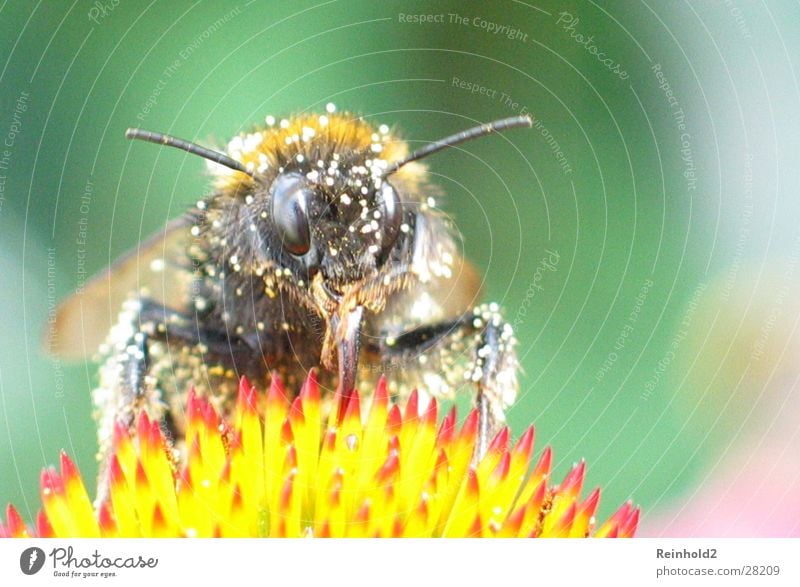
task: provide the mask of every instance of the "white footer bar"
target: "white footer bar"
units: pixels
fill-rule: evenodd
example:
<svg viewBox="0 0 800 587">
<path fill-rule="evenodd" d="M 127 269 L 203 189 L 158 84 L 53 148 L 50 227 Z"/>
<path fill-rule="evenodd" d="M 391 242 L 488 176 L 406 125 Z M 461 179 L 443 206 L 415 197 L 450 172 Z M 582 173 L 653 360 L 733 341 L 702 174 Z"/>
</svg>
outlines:
<svg viewBox="0 0 800 587">
<path fill-rule="evenodd" d="M 186 540 L 107 539 L 45 540 L 0 539 L 0 585 L 78 585 L 87 584 L 116 586 L 203 585 L 358 587 L 425 586 L 508 587 L 546 585 L 612 584 L 617 585 L 800 585 L 800 539 L 643 539 L 621 540 L 412 540 L 270 540 L 266 539 Z"/>
</svg>

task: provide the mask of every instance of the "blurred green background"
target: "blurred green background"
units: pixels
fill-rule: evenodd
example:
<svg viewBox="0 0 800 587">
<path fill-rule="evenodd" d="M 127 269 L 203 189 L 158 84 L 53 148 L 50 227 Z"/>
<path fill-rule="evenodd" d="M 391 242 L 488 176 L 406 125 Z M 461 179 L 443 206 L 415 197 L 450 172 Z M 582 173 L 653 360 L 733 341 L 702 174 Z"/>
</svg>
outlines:
<svg viewBox="0 0 800 587">
<path fill-rule="evenodd" d="M 791 2 L 531 2 L 140 2 L 80 0 L 71 4 L 8 2 L 0 9 L 0 175 L 0 502 L 13 501 L 29 520 L 36 513 L 38 473 L 66 448 L 90 479 L 96 468 L 90 397 L 96 365 L 59 363 L 41 352 L 40 340 L 51 305 L 77 288 L 83 248 L 87 271 L 95 272 L 209 191 L 202 159 L 123 140 L 125 127 L 140 126 L 213 145 L 271 115 L 321 109 L 328 101 L 399 129 L 419 145 L 476 123 L 529 111 L 537 121 L 535 128 L 473 142 L 427 160 L 446 197 L 443 206 L 461 229 L 467 254 L 486 274 L 486 298 L 500 302 L 516 329 L 524 371 L 520 398 L 509 415 L 515 435 L 535 421 L 538 447 L 553 444 L 557 478 L 582 457 L 588 461 L 588 486 L 602 485 L 601 517 L 632 497 L 646 515 L 683 504 L 725 458 L 742 446 L 746 433 L 768 428 L 798 375 L 795 315 L 786 310 L 798 276 L 798 102 L 799 8 Z"/>
</svg>

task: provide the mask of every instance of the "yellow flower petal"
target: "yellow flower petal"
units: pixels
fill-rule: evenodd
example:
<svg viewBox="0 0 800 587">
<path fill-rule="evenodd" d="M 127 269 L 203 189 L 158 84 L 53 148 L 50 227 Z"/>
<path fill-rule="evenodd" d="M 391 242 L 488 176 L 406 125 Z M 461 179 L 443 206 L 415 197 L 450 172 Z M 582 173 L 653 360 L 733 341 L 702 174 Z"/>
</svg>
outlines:
<svg viewBox="0 0 800 587">
<path fill-rule="evenodd" d="M 480 462 L 473 462 L 478 430 L 478 412 L 472 410 L 459 430 L 453 409 L 438 423 L 438 404 L 433 399 L 422 408 L 421 396 L 414 392 L 403 406 L 391 405 L 385 380 L 381 379 L 364 415 L 360 396 L 354 392 L 342 408 L 337 400 L 325 428 L 318 385 L 313 372 L 292 402 L 276 376 L 264 397 L 246 380 L 241 379 L 236 407 L 228 420 L 221 419 L 208 399 L 190 391 L 187 398 L 186 452 L 180 464 L 157 424 L 142 415 L 132 430 L 116 426 L 108 472 L 109 498 L 94 511 L 79 472 L 67 455 L 62 455 L 60 473 L 48 468 L 41 476 L 43 510 L 34 528 L 26 528 L 15 508 L 8 507 L 5 523 L 0 523 L 0 536 L 272 536 L 281 537 L 326 536 L 376 537 L 381 536 L 614 537 L 633 536 L 640 512 L 628 502 L 594 532 L 600 490 L 581 500 L 586 463 L 575 465 L 560 485 L 549 485 L 552 452 L 546 447 L 528 475 L 534 451 L 534 430 L 531 426 L 511 448 L 509 429 L 500 430 Z"/>
</svg>

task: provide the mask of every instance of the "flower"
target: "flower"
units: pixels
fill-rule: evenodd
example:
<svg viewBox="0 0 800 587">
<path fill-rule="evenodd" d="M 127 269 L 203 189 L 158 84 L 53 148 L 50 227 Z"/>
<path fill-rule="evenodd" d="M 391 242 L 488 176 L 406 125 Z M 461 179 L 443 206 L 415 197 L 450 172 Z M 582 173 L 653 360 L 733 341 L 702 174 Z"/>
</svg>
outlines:
<svg viewBox="0 0 800 587">
<path fill-rule="evenodd" d="M 531 470 L 535 430 L 530 426 L 512 448 L 507 427 L 494 437 L 484 457 L 476 464 L 472 462 L 478 427 L 478 414 L 474 409 L 458 428 L 455 407 L 439 422 L 437 401 L 431 400 L 423 410 L 419 394 L 413 393 L 403 407 L 391 403 L 384 379 L 378 384 L 369 409 L 363 418 L 359 395 L 353 395 L 343 414 L 332 413 L 324 428 L 318 384 L 312 372 L 294 401 L 288 402 L 281 382 L 274 376 L 269 392 L 261 396 L 244 377 L 240 382 L 237 404 L 228 421 L 222 420 L 207 399 L 188 393 L 186 451 L 183 468 L 176 471 L 175 458 L 158 425 L 143 414 L 131 432 L 121 425 L 115 429 L 109 472 L 109 497 L 95 509 L 75 464 L 62 453 L 60 471 L 46 469 L 41 476 L 42 509 L 33 528 L 28 528 L 12 505 L 8 507 L 5 524 L 0 523 L 0 536 L 115 537 L 145 536 L 150 537 L 212 536 L 333 537 L 435 536 L 452 537 L 626 537 L 634 535 L 640 511 L 628 502 L 597 529 L 594 516 L 601 496 L 598 488 L 581 501 L 585 463 L 576 464 L 557 487 L 549 484 L 552 452 L 546 447 Z"/>
</svg>

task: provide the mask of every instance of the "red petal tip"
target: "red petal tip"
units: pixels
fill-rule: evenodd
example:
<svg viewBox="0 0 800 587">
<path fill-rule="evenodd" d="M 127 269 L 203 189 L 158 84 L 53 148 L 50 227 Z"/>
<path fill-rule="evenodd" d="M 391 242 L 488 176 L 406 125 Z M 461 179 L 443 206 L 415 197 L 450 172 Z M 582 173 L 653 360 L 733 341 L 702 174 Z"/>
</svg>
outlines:
<svg viewBox="0 0 800 587">
<path fill-rule="evenodd" d="M 289 411 L 289 419 L 295 422 L 301 423 L 305 421 L 303 409 L 303 399 L 299 394 L 292 402 Z"/>
<path fill-rule="evenodd" d="M 598 505 L 601 493 L 600 489 L 599 487 L 594 489 L 590 495 L 586 499 L 581 506 L 581 510 L 585 512 L 590 516 L 594 515 L 595 512 Z"/>
<path fill-rule="evenodd" d="M 61 475 L 64 480 L 68 482 L 69 481 L 80 477 L 77 467 L 67 454 L 63 449 L 60 454 L 60 463 Z"/>
<path fill-rule="evenodd" d="M 573 501 L 567 510 L 563 515 L 556 525 L 556 528 L 568 532 L 572 525 L 574 521 L 576 513 L 576 503 Z"/>
<path fill-rule="evenodd" d="M 399 469 L 399 458 L 396 451 L 391 451 L 386 461 L 376 474 L 376 480 L 379 485 L 383 485 L 392 480 L 395 474 Z"/>
<path fill-rule="evenodd" d="M 116 449 L 122 441 L 127 440 L 129 437 L 128 429 L 123 423 L 119 421 L 115 421 L 113 429 L 112 440 L 112 447 Z"/>
<path fill-rule="evenodd" d="M 476 499 L 479 494 L 479 483 L 476 469 L 471 466 L 468 470 L 467 490 L 468 494 L 474 496 Z"/>
<path fill-rule="evenodd" d="M 12 504 L 8 504 L 6 510 L 6 518 L 8 533 L 11 536 L 18 535 L 24 531 L 25 527 L 24 523 L 20 515 Z"/>
<path fill-rule="evenodd" d="M 98 515 L 100 528 L 107 532 L 112 531 L 116 525 L 113 515 L 111 511 L 111 507 L 109 502 L 103 502 L 100 507 L 99 513 Z"/>
<path fill-rule="evenodd" d="M 560 487 L 560 492 L 566 492 L 572 490 L 577 487 L 581 486 L 584 479 L 586 468 L 585 461 L 581 460 L 578 464 L 574 465 L 565 478 Z"/>
<path fill-rule="evenodd" d="M 480 537 L 482 534 L 482 524 L 481 520 L 480 515 L 476 515 L 475 519 L 469 531 L 467 537 Z"/>
<path fill-rule="evenodd" d="M 287 418 L 283 423 L 281 430 L 281 441 L 286 444 L 292 444 L 294 440 L 291 425 L 290 418 Z"/>
<path fill-rule="evenodd" d="M 502 456 L 500 460 L 497 464 L 492 474 L 492 479 L 498 482 L 504 480 L 507 476 L 509 472 L 510 468 L 510 462 L 511 458 L 510 453 L 506 452 Z"/>
<path fill-rule="evenodd" d="M 276 371 L 273 371 L 271 375 L 270 388 L 266 398 L 268 403 L 282 403 L 286 401 L 287 397 L 283 383 L 280 377 Z"/>
<path fill-rule="evenodd" d="M 377 382 L 375 391 L 373 401 L 381 403 L 388 403 L 389 396 L 386 376 L 382 374 Z"/>
<path fill-rule="evenodd" d="M 423 418 L 425 426 L 435 427 L 438 420 L 438 404 L 435 398 L 431 398 L 429 402 L 425 413 Z"/>
<path fill-rule="evenodd" d="M 256 398 L 257 396 L 255 387 L 251 385 L 251 384 L 245 375 L 240 377 L 237 401 L 242 408 L 249 411 L 256 411 Z"/>
<path fill-rule="evenodd" d="M 356 421 L 360 421 L 361 415 L 360 401 L 360 397 L 357 391 L 353 390 L 347 405 L 345 414 L 344 421 L 348 421 L 353 418 Z"/>
<path fill-rule="evenodd" d="M 471 440 L 473 440 L 477 434 L 479 418 L 479 414 L 477 409 L 473 409 L 467 416 L 461 430 L 461 438 L 465 438 Z"/>
<path fill-rule="evenodd" d="M 508 426 L 504 426 L 496 435 L 492 440 L 488 448 L 488 452 L 501 452 L 507 450 L 509 441 L 510 433 Z"/>
<path fill-rule="evenodd" d="M 515 451 L 519 453 L 530 455 L 532 451 L 535 441 L 535 430 L 532 424 L 519 439 L 515 447 Z"/>
<path fill-rule="evenodd" d="M 137 461 L 136 474 L 136 482 L 137 486 L 147 486 L 149 483 L 147 476 L 141 461 Z"/>
<path fill-rule="evenodd" d="M 37 515 L 36 524 L 36 532 L 39 537 L 46 538 L 53 537 L 54 533 L 51 525 L 46 515 L 43 511 L 39 511 Z"/>
<path fill-rule="evenodd" d="M 406 405 L 405 414 L 405 421 L 413 421 L 419 417 L 419 397 L 418 390 L 414 389 L 411 393 L 409 397 Z"/>
<path fill-rule="evenodd" d="M 386 428 L 389 433 L 393 433 L 397 431 L 402 427 L 403 419 L 402 414 L 398 405 L 394 404 L 390 409 L 387 418 Z"/>
<path fill-rule="evenodd" d="M 311 402 L 318 403 L 320 400 L 320 395 L 319 386 L 315 369 L 311 369 L 308 373 L 300 392 L 299 396 L 303 402 Z"/>
<path fill-rule="evenodd" d="M 142 411 L 139 415 L 137 422 L 137 428 L 136 433 L 139 439 L 143 439 L 148 438 L 150 429 L 150 421 L 149 417 L 145 411 Z"/>
<path fill-rule="evenodd" d="M 64 485 L 63 480 L 53 468 L 46 468 L 41 472 L 40 479 L 40 485 L 43 492 L 47 494 L 62 494 L 64 491 Z"/>
<path fill-rule="evenodd" d="M 445 442 L 443 443 L 451 442 L 454 436 L 457 415 L 455 406 L 452 406 L 441 423 L 438 434 L 438 438 L 439 442 Z"/>
<path fill-rule="evenodd" d="M 637 529 L 640 515 L 640 508 L 634 508 L 625 521 L 620 528 L 620 532 L 622 536 L 628 537 L 632 537 L 635 533 Z"/>
<path fill-rule="evenodd" d="M 541 478 L 549 476 L 550 469 L 552 464 L 552 448 L 548 445 L 542 453 L 536 466 L 532 474 Z"/>
<path fill-rule="evenodd" d="M 118 458 L 116 454 L 113 454 L 110 461 L 109 466 L 108 475 L 112 485 L 116 485 L 124 480 L 124 475 Z"/>
</svg>

